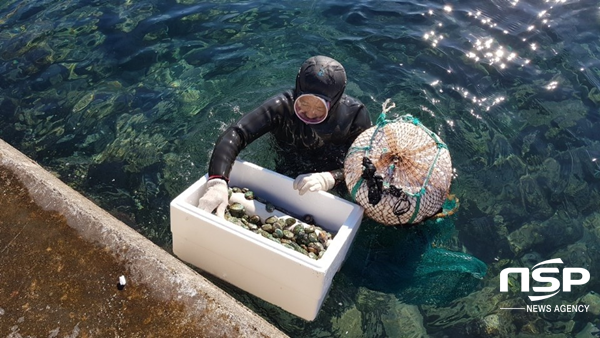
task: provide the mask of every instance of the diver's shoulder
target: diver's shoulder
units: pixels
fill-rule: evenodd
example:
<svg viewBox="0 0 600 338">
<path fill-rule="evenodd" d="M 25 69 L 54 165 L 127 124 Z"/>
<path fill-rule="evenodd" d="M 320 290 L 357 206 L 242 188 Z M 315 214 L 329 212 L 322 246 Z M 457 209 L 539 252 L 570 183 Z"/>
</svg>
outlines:
<svg viewBox="0 0 600 338">
<path fill-rule="evenodd" d="M 272 96 L 266 100 L 264 104 L 273 105 L 293 105 L 293 90 L 289 89 L 291 90 L 286 90 L 278 93 Z"/>
<path fill-rule="evenodd" d="M 348 95 L 345 94 L 341 97 L 340 102 L 340 103 L 346 106 L 353 107 L 354 107 L 364 106 L 364 104 L 358 99 Z"/>
</svg>

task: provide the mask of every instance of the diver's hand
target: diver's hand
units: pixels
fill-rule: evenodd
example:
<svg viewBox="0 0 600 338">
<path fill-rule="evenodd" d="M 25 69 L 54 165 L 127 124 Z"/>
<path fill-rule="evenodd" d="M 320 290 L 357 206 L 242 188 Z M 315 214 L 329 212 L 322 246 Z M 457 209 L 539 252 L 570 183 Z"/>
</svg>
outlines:
<svg viewBox="0 0 600 338">
<path fill-rule="evenodd" d="M 304 195 L 308 191 L 314 192 L 321 191 L 327 191 L 334 187 L 335 183 L 334 176 L 329 172 L 322 172 L 320 173 L 316 173 L 299 175 L 294 181 L 293 186 L 294 189 L 298 190 L 300 195 Z"/>
<path fill-rule="evenodd" d="M 208 181 L 206 184 L 207 189 L 204 195 L 199 199 L 198 208 L 211 213 L 216 209 L 216 215 L 219 217 L 224 218 L 224 213 L 226 208 L 228 204 L 228 185 L 226 181 L 222 179 L 216 178 Z"/>
</svg>

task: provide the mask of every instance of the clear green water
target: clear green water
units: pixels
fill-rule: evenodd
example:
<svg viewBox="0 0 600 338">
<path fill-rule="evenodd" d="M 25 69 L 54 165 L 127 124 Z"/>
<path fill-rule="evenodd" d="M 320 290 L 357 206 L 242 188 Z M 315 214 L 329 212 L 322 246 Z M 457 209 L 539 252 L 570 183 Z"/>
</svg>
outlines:
<svg viewBox="0 0 600 338">
<path fill-rule="evenodd" d="M 309 324 L 237 289 L 213 280 L 292 337 L 402 337 L 428 335 L 434 337 L 529 336 L 571 336 L 595 330 L 599 315 L 592 313 L 534 313 L 499 309 L 503 307 L 522 307 L 531 302 L 523 292 L 499 293 L 499 271 L 506 267 L 530 267 L 549 258 L 562 258 L 566 266 L 588 268 L 592 280 L 547 300 L 544 304 L 600 304 L 599 293 L 600 229 L 600 37 L 600 5 L 595 1 L 472 1 L 468 2 L 336 1 L 118 1 L 8 1 L 0 2 L 0 137 L 32 157 L 82 193 L 165 249 L 170 250 L 168 203 L 205 172 L 214 141 L 225 127 L 270 96 L 292 86 L 299 66 L 306 58 L 320 53 L 334 57 L 345 66 L 349 79 L 347 93 L 366 103 L 374 121 L 385 98 L 391 98 L 398 108 L 391 115 L 413 114 L 448 143 L 457 174 L 451 190 L 462 200 L 459 212 L 449 220 L 409 229 L 389 229 L 365 219 L 345 266 L 337 275 L 319 317 Z M 268 168 L 275 168 L 276 156 L 271 141 L 266 137 L 249 146 L 240 156 Z"/>
</svg>

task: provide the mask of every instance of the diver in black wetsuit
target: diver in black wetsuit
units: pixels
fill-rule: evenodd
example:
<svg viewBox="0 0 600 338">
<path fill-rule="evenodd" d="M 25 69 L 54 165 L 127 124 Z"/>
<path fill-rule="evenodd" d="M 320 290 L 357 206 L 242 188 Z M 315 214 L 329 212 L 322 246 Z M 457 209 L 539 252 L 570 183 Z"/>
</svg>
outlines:
<svg viewBox="0 0 600 338">
<path fill-rule="evenodd" d="M 279 94 L 269 99 L 224 131 L 217 140 L 209 165 L 209 179 L 206 192 L 199 200 L 199 208 L 211 212 L 215 210 L 217 215 L 223 217 L 228 201 L 228 179 L 233 164 L 239 152 L 249 144 L 270 131 L 283 149 L 295 149 L 283 153 L 300 155 L 313 153 L 313 158 L 319 166 L 318 172 L 299 175 L 295 180 L 293 186 L 301 195 L 309 191 L 327 191 L 343 180 L 343 160 L 346 152 L 357 136 L 372 125 L 366 107 L 358 100 L 344 94 L 347 80 L 345 71 L 342 65 L 334 59 L 324 56 L 314 56 L 305 61 L 297 74 L 295 88 Z"/>
</svg>

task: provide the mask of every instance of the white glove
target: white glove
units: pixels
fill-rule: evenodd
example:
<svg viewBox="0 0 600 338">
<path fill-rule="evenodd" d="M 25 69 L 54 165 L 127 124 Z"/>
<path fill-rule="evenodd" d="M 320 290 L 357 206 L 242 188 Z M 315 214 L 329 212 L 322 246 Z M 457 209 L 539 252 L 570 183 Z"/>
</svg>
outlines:
<svg viewBox="0 0 600 338">
<path fill-rule="evenodd" d="M 228 205 L 228 185 L 226 181 L 222 179 L 215 178 L 210 180 L 205 184 L 207 189 L 204 195 L 199 199 L 198 208 L 211 213 L 216 209 L 216 215 L 219 217 L 224 218 L 224 214 L 225 210 Z"/>
<path fill-rule="evenodd" d="M 333 176 L 330 172 L 322 172 L 320 173 L 316 173 L 299 175 L 293 182 L 293 188 L 300 191 L 299 192 L 300 195 L 304 195 L 308 191 L 314 192 L 321 191 L 327 191 L 334 187 L 335 183 L 335 180 Z"/>
</svg>

